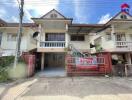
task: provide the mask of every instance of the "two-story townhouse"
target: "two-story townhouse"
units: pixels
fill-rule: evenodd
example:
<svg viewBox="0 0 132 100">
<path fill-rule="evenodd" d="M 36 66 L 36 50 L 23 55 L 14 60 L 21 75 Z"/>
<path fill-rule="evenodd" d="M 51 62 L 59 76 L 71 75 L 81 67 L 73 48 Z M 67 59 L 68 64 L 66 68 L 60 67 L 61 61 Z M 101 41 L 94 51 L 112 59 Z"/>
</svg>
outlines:
<svg viewBox="0 0 132 100">
<path fill-rule="evenodd" d="M 96 51 L 101 51 L 110 52 L 112 57 L 112 64 L 115 65 L 118 63 L 121 63 L 126 64 L 124 63 L 132 64 L 132 17 L 128 11 L 129 10 L 120 10 L 122 11 L 117 14 L 112 18 L 105 24 L 104 23 L 105 28 L 100 31 L 96 36 L 95 38 L 94 36 L 94 42 L 97 47 L 98 50 Z"/>
<path fill-rule="evenodd" d="M 71 45 L 80 52 L 82 53 L 85 52 L 90 53 L 90 36 L 94 34 L 98 31 L 103 28 L 103 25 L 99 25 L 81 24 L 73 24 L 72 21 L 74 19 L 70 18 L 67 18 L 60 13 L 54 9 L 52 10 L 43 16 L 39 18 L 32 18 L 33 22 L 38 25 L 38 31 L 39 33 L 37 39 L 37 48 L 36 55 L 37 53 L 38 64 L 41 65 L 41 70 L 52 69 L 65 69 L 65 61 L 66 47 L 67 49 L 69 44 Z"/>
</svg>

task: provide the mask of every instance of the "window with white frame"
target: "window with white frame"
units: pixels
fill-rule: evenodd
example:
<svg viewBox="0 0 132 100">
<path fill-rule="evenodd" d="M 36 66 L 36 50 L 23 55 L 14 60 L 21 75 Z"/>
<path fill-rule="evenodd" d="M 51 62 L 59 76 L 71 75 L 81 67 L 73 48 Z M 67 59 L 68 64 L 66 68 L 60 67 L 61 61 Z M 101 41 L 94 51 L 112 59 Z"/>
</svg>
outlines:
<svg viewBox="0 0 132 100">
<path fill-rule="evenodd" d="M 78 35 L 74 34 L 76 35 L 71 35 L 70 38 L 71 41 L 85 41 L 85 35 Z"/>
<path fill-rule="evenodd" d="M 106 35 L 106 40 L 108 41 L 112 39 L 111 34 L 112 33 L 107 32 Z"/>
<path fill-rule="evenodd" d="M 116 36 L 116 41 L 126 41 L 126 37 L 125 33 L 117 33 Z"/>
<path fill-rule="evenodd" d="M 46 33 L 45 36 L 45 40 L 48 41 L 65 41 L 65 33 Z"/>
<path fill-rule="evenodd" d="M 17 34 L 12 33 L 8 33 L 7 36 L 7 41 L 16 41 L 17 39 Z"/>
</svg>

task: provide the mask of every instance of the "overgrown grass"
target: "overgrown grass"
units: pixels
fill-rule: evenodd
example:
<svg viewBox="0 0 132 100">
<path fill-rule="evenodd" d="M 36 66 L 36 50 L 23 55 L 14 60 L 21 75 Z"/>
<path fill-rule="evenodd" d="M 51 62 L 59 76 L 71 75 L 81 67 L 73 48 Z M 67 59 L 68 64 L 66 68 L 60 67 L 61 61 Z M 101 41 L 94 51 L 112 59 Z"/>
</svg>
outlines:
<svg viewBox="0 0 132 100">
<path fill-rule="evenodd" d="M 27 76 L 27 69 L 26 65 L 22 59 L 19 59 L 19 61 L 16 67 L 14 69 L 13 64 L 14 60 L 14 56 L 7 56 L 5 57 L 0 57 L 0 82 L 5 82 L 9 80 L 9 79 L 16 78 L 22 78 Z"/>
<path fill-rule="evenodd" d="M 4 82 L 8 80 L 9 78 L 8 73 L 8 69 L 10 68 L 6 67 L 13 63 L 14 59 L 14 56 L 6 56 L 4 57 L 0 57 L 0 82 Z"/>
<path fill-rule="evenodd" d="M 16 79 L 23 78 L 27 77 L 27 65 L 24 63 L 19 62 L 16 66 L 15 68 L 12 66 L 10 67 L 8 71 L 8 75 L 10 79 Z"/>
</svg>

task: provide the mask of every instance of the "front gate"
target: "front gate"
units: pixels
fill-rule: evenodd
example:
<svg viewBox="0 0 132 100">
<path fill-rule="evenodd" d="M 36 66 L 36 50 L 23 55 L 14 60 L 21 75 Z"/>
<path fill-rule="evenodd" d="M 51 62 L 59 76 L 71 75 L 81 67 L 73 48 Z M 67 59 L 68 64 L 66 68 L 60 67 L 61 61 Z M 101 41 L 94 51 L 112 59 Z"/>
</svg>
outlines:
<svg viewBox="0 0 132 100">
<path fill-rule="evenodd" d="M 110 69 L 109 65 L 110 65 L 108 60 L 111 60 L 107 58 L 110 56 L 107 54 L 99 55 L 97 54 L 96 56 L 86 57 L 74 57 L 70 55 L 67 55 L 66 57 L 66 61 L 67 75 L 70 76 L 79 75 L 77 76 L 84 75 L 102 75 L 109 74 L 111 72 Z"/>
</svg>

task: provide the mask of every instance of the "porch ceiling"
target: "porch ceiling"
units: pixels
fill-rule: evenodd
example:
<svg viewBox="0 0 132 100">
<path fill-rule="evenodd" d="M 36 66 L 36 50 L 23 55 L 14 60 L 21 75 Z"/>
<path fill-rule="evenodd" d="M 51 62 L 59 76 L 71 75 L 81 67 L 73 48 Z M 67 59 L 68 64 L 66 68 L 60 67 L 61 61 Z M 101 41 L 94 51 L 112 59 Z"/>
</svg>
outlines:
<svg viewBox="0 0 132 100">
<path fill-rule="evenodd" d="M 97 25 L 92 24 L 94 25 L 84 24 L 71 24 L 73 25 L 69 25 L 68 30 L 69 33 L 75 33 L 76 34 L 81 33 L 79 34 L 83 33 L 84 34 L 95 33 L 101 30 L 101 28 L 102 30 L 104 26 L 101 24 L 102 25 L 98 24 L 100 25 L 95 24 Z"/>
</svg>

